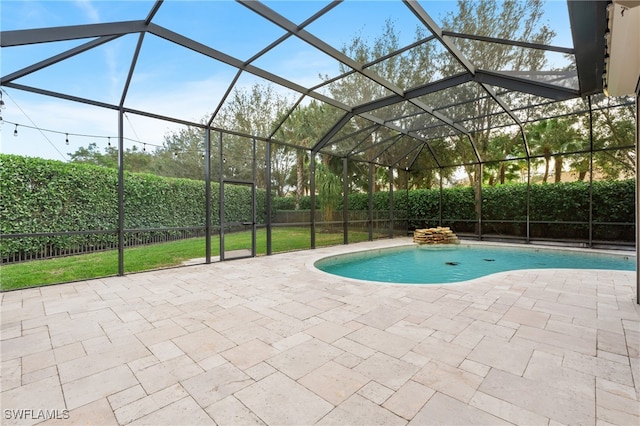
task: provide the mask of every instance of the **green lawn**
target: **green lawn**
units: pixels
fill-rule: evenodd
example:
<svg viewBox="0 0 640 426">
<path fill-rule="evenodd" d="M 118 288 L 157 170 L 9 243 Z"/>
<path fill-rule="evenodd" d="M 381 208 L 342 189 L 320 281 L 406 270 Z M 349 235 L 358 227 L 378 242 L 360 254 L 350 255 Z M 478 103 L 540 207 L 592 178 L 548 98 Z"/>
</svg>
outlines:
<svg viewBox="0 0 640 426">
<path fill-rule="evenodd" d="M 0 268 L 0 289 L 4 291 L 14 289 L 117 275 L 118 269 L 118 250 L 79 255 L 53 259 L 31 261 L 15 264 L 5 265 Z M 176 266 L 187 260 L 205 257 L 205 238 L 194 238 L 184 240 L 125 249 L 124 258 L 125 272 L 130 273 Z M 310 248 L 310 234 L 308 228 L 274 228 L 272 232 L 272 252 L 281 252 Z M 225 247 L 226 251 L 249 247 L 250 232 L 241 232 L 225 235 Z M 316 232 L 316 246 L 343 244 L 343 233 Z M 258 255 L 266 254 L 266 229 L 259 229 L 256 235 L 256 251 Z M 368 232 L 349 231 L 349 242 L 365 241 L 368 239 Z M 220 239 L 216 236 L 211 238 L 212 256 L 219 256 Z"/>
</svg>

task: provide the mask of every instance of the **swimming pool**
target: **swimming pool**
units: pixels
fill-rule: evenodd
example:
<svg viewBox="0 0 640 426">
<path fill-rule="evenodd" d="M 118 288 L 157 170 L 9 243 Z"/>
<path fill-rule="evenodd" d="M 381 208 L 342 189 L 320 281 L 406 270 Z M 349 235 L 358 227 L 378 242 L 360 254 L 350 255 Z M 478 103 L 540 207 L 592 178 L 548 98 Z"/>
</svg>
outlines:
<svg viewBox="0 0 640 426">
<path fill-rule="evenodd" d="M 413 245 L 333 256 L 318 260 L 314 266 L 322 271 L 346 277 L 364 280 L 395 283 L 418 284 L 450 283 L 464 281 L 500 272 L 524 269 L 568 268 L 575 269 L 635 270 L 635 254 L 605 254 L 582 251 L 525 247 L 473 245 L 460 244 L 456 245 L 418 246 Z"/>
</svg>

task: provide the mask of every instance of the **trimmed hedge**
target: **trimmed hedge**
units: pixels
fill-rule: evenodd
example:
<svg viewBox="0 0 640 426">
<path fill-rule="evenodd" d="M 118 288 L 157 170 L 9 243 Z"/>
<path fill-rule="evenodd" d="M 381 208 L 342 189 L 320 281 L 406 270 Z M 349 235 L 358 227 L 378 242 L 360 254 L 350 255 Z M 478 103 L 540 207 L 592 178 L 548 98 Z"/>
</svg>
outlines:
<svg viewBox="0 0 640 426">
<path fill-rule="evenodd" d="M 589 182 L 566 182 L 530 185 L 530 220 L 544 222 L 589 222 Z M 618 181 L 593 181 L 593 222 L 635 224 L 635 179 Z M 527 221 L 527 184 L 509 184 L 495 186 L 484 186 L 482 192 L 482 212 L 484 221 Z M 437 225 L 439 218 L 440 193 L 438 188 L 406 191 L 394 190 L 394 208 L 396 217 L 409 217 L 409 228 Z M 442 195 L 442 216 L 448 224 L 454 224 L 463 229 L 466 222 L 471 225 L 463 231 L 472 232 L 476 219 L 474 188 L 469 187 L 443 188 Z M 558 224 L 554 225 L 534 225 L 538 228 L 533 236 L 556 238 L 588 238 L 588 226 L 577 224 Z M 594 238 L 628 241 L 634 241 L 633 225 L 595 225 Z M 354 193 L 348 195 L 349 210 L 368 210 L 368 193 Z M 373 210 L 389 210 L 389 192 L 374 192 L 373 199 Z M 494 231 L 518 236 L 522 234 L 522 227 L 513 224 L 507 226 L 487 225 L 486 232 Z M 286 210 L 293 210 L 294 202 L 292 197 L 277 198 L 276 206 L 287 206 Z M 341 202 L 337 210 L 343 209 Z M 614 226 L 618 231 L 612 232 Z"/>
<path fill-rule="evenodd" d="M 273 211 L 281 210 L 295 210 L 295 196 L 289 196 L 285 197 L 274 197 L 272 201 Z M 299 210 L 310 210 L 310 196 L 302 196 L 300 200 L 299 206 Z"/>
<path fill-rule="evenodd" d="M 116 230 L 118 226 L 117 192 L 118 184 L 117 170 L 96 166 L 12 155 L 0 154 L 0 233 L 5 234 L 19 234 L 75 231 Z M 124 173 L 124 192 L 125 228 L 130 229 L 201 227 L 205 226 L 205 185 L 203 181 L 161 177 L 149 174 Z M 109 234 L 2 239 L 1 256 L 19 252 L 37 252 L 44 245 L 65 249 L 78 245 L 104 245 L 117 243 L 117 234 Z M 225 208 L 227 220 L 232 221 L 237 217 L 239 221 L 250 216 L 250 188 L 242 186 L 226 186 L 225 191 Z M 219 226 L 219 184 L 211 183 L 212 226 Z M 256 193 L 257 221 L 262 224 L 265 220 L 266 194 L 259 189 Z"/>
<path fill-rule="evenodd" d="M 5 234 L 21 234 L 75 231 L 116 230 L 118 217 L 117 200 L 117 170 L 96 166 L 0 154 L 0 233 Z M 203 227 L 205 220 L 205 186 L 203 181 L 160 177 L 155 175 L 125 172 L 124 202 L 125 212 L 125 229 Z M 589 218 L 589 184 L 585 182 L 536 184 L 530 187 L 530 210 L 532 222 L 587 222 Z M 522 235 L 522 226 L 515 224 L 501 226 L 490 221 L 525 221 L 527 209 L 527 185 L 523 183 L 483 187 L 482 219 L 491 225 L 484 230 L 514 235 Z M 635 224 L 635 180 L 593 182 L 593 222 Z M 409 228 L 432 226 L 438 223 L 441 194 L 437 188 L 394 192 L 395 217 L 409 217 Z M 108 234 L 2 239 L 1 252 L 4 259 L 8 254 L 38 252 L 44 245 L 65 249 L 80 245 L 101 246 L 117 243 L 117 235 L 113 232 Z M 472 231 L 476 217 L 474 191 L 469 187 L 442 189 L 442 217 L 459 232 Z M 225 214 L 227 221 L 243 221 L 250 216 L 250 190 L 247 186 L 230 185 L 225 188 Z M 579 224 L 533 224 L 532 236 L 559 238 L 584 238 L 589 227 Z M 634 225 L 595 225 L 593 237 L 613 240 L 634 241 Z M 348 195 L 349 211 L 368 210 L 368 194 L 353 193 Z M 212 181 L 212 227 L 219 227 L 219 185 Z M 266 191 L 256 190 L 257 222 L 264 223 L 266 216 Z M 376 192 L 373 196 L 373 210 L 384 211 L 389 209 L 389 192 Z M 273 199 L 273 210 L 294 210 L 295 197 L 278 197 Z M 300 210 L 309 210 L 310 198 L 306 196 L 300 199 Z"/>
</svg>

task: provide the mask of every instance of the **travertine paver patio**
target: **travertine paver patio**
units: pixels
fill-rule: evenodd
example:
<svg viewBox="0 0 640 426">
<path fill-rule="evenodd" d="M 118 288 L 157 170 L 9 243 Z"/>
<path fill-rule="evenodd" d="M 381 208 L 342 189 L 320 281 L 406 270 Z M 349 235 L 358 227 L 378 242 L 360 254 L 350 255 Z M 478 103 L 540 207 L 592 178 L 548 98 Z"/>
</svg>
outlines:
<svg viewBox="0 0 640 426">
<path fill-rule="evenodd" d="M 35 424 L 52 415 L 69 419 L 43 422 L 78 424 L 340 424 L 604 424 L 639 425 L 640 361 L 640 311 L 635 302 L 635 272 L 546 270 L 506 273 L 455 285 L 387 285 L 353 281 L 324 274 L 311 268 L 314 260 L 328 254 L 408 243 L 403 239 L 350 245 L 17 291 L 2 294 L 2 424 Z"/>
</svg>

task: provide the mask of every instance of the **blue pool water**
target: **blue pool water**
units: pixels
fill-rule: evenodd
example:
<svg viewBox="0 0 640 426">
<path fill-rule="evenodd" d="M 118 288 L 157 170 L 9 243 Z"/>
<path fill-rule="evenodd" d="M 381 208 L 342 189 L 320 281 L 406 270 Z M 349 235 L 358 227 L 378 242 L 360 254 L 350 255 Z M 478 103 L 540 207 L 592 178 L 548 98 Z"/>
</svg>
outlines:
<svg viewBox="0 0 640 426">
<path fill-rule="evenodd" d="M 371 281 L 424 284 L 435 283 L 450 283 L 468 280 L 499 272 L 523 269 L 558 268 L 622 270 L 635 271 L 635 255 L 611 255 L 552 249 L 548 250 L 531 248 L 484 246 L 448 245 L 446 246 L 411 246 L 377 250 L 331 257 L 319 260 L 314 264 L 317 268 L 329 273 L 347 277 Z"/>
</svg>

